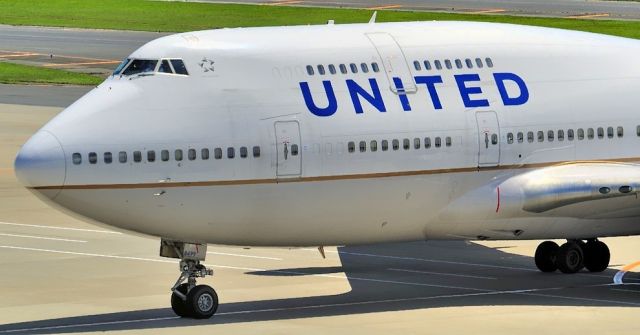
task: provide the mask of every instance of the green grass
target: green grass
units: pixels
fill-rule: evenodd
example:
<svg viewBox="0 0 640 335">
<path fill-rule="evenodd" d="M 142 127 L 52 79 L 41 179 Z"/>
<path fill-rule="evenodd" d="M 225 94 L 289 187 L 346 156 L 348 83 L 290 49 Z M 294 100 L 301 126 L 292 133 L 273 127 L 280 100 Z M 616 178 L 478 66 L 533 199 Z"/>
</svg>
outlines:
<svg viewBox="0 0 640 335">
<path fill-rule="evenodd" d="M 332 18 L 338 23 L 367 22 L 373 12 L 366 10 L 330 8 L 311 8 L 253 5 L 213 4 L 178 2 L 165 2 L 137 0 L 0 0 L 0 23 L 7 24 L 135 30 L 177 32 L 225 27 L 238 27 L 313 24 L 322 24 Z M 441 20 L 478 21 L 512 23 L 561 28 L 601 33 L 636 38 L 640 38 L 640 21 L 589 20 L 491 15 L 477 15 L 423 12 L 402 11 L 383 11 L 378 13 L 378 22 L 397 21 Z"/>
<path fill-rule="evenodd" d="M 86 74 L 33 66 L 29 66 L 4 62 L 0 62 L 0 83 L 9 84 L 49 84 L 88 85 L 97 85 L 105 79 Z"/>
</svg>

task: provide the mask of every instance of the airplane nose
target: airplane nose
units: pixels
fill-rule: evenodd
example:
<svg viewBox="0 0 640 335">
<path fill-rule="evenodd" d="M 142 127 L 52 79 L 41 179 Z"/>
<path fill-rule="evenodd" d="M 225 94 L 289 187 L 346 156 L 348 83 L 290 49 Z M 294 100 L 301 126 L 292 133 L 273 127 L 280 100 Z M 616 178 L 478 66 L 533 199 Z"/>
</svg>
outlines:
<svg viewBox="0 0 640 335">
<path fill-rule="evenodd" d="M 36 190 L 49 198 L 53 199 L 60 191 L 65 181 L 66 169 L 66 163 L 63 149 L 57 138 L 50 132 L 41 130 L 34 135 L 23 145 L 16 158 L 14 165 L 15 174 L 20 183 L 25 187 Z"/>
</svg>

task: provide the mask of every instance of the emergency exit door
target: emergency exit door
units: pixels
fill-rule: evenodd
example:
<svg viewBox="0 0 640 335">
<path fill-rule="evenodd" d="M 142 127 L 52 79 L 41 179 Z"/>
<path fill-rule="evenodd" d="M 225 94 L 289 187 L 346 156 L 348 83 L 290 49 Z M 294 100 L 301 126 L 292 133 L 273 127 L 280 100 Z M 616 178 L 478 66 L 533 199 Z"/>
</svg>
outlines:
<svg viewBox="0 0 640 335">
<path fill-rule="evenodd" d="M 476 116 L 478 131 L 479 150 L 478 157 L 478 167 L 484 167 L 496 166 L 499 164 L 500 156 L 500 130 L 497 116 L 495 112 L 477 112 Z"/>
<path fill-rule="evenodd" d="M 276 174 L 278 178 L 297 177 L 301 175 L 301 148 L 299 123 L 296 121 L 280 121 L 275 123 L 275 128 L 277 159 Z"/>
<path fill-rule="evenodd" d="M 402 50 L 398 43 L 389 33 L 367 33 L 366 35 L 374 46 L 382 61 L 383 69 L 386 73 L 390 89 L 395 93 L 400 94 L 411 93 L 415 93 L 417 89 L 414 79 Z M 399 89 L 394 81 L 394 77 L 400 79 L 403 88 Z"/>
</svg>

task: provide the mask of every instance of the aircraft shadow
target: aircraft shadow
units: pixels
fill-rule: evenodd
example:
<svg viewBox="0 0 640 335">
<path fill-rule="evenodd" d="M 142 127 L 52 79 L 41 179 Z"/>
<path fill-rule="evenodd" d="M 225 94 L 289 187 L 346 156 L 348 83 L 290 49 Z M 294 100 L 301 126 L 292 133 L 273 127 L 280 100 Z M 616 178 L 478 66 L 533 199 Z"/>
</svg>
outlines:
<svg viewBox="0 0 640 335">
<path fill-rule="evenodd" d="M 379 245 L 337 248 L 342 267 L 313 267 L 252 272 L 247 274 L 261 276 L 341 276 L 344 271 L 352 290 L 343 294 L 221 304 L 217 314 L 208 320 L 177 319 L 170 308 L 152 309 L 24 322 L 0 325 L 0 332 L 46 334 L 170 328 L 199 325 L 239 323 L 382 312 L 461 306 L 516 306 L 533 305 L 556 306 L 605 306 L 640 307 L 640 295 L 611 289 L 612 278 L 617 271 L 612 269 L 598 274 L 583 272 L 573 275 L 565 275 L 558 273 L 544 274 L 536 270 L 531 257 L 516 255 L 505 252 L 510 247 L 490 248 L 473 243 L 459 242 L 411 242 Z M 625 277 L 625 282 L 640 283 L 639 274 L 632 273 Z M 628 285 L 625 289 L 640 291 L 640 286 Z"/>
</svg>

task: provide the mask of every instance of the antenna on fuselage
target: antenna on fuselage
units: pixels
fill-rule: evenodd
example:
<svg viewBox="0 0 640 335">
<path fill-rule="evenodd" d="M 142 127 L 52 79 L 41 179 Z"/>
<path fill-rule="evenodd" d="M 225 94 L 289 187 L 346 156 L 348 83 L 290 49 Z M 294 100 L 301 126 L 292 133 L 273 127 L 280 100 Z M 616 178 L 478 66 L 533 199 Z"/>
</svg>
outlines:
<svg viewBox="0 0 640 335">
<path fill-rule="evenodd" d="M 368 23 L 371 24 L 372 24 L 376 23 L 377 11 L 374 11 L 374 12 Z"/>
</svg>

